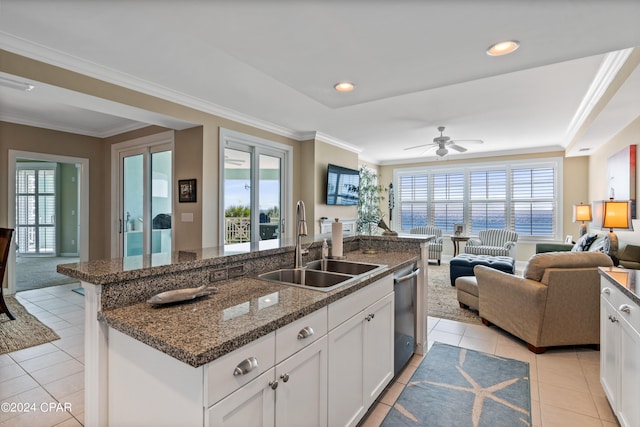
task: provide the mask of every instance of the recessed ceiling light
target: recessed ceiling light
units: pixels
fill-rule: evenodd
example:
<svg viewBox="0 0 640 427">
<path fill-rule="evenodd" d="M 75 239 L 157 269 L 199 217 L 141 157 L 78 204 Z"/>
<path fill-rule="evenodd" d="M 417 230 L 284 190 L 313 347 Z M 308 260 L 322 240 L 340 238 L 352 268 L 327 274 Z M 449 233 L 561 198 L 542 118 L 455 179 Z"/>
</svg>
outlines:
<svg viewBox="0 0 640 427">
<path fill-rule="evenodd" d="M 339 91 L 340 92 L 349 92 L 355 89 L 355 85 L 349 82 L 340 82 L 334 85 L 335 90 Z"/>
<path fill-rule="evenodd" d="M 487 49 L 486 53 L 491 56 L 500 56 L 509 54 L 513 52 L 518 49 L 519 45 L 520 45 L 518 41 L 512 40 L 508 40 L 500 42 L 494 44 Z"/>
</svg>

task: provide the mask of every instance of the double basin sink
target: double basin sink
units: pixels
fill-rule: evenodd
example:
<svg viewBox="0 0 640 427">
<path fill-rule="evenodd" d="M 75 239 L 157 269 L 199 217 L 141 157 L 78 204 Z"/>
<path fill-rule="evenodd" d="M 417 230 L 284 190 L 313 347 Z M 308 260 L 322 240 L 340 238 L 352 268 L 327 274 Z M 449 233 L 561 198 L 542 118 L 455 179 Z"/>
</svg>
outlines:
<svg viewBox="0 0 640 427">
<path fill-rule="evenodd" d="M 261 274 L 257 277 L 274 282 L 310 289 L 328 292 L 338 287 L 376 272 L 386 267 L 385 265 L 332 259 L 326 259 L 308 262 L 305 267 L 297 269 L 282 269 Z"/>
</svg>

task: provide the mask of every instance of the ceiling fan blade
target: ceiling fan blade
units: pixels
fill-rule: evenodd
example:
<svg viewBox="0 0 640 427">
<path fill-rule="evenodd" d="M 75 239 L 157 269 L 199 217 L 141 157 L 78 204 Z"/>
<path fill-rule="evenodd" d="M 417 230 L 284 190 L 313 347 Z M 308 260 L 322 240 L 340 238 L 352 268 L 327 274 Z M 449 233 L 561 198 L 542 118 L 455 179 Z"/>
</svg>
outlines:
<svg viewBox="0 0 640 427">
<path fill-rule="evenodd" d="M 451 148 L 459 152 L 465 152 L 468 150 L 464 147 L 460 146 L 453 143 L 448 145 L 448 148 Z"/>
<path fill-rule="evenodd" d="M 457 140 L 452 140 L 449 142 L 456 143 L 460 142 L 463 143 L 475 143 L 482 144 L 483 142 L 483 140 L 469 140 L 455 139 Z"/>
<path fill-rule="evenodd" d="M 429 145 L 431 144 L 422 144 L 420 145 L 419 145 L 411 147 L 406 148 L 403 150 L 408 150 L 424 147 Z"/>
<path fill-rule="evenodd" d="M 431 145 L 423 151 L 422 151 L 418 157 L 421 157 L 425 155 L 429 152 L 437 148 L 437 146 L 433 145 Z"/>
</svg>

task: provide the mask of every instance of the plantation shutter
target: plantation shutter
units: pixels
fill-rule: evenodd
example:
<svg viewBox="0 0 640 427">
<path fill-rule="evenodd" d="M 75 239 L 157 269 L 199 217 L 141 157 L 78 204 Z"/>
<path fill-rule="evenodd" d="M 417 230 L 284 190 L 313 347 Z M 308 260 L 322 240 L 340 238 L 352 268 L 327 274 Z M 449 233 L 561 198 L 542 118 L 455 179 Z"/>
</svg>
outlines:
<svg viewBox="0 0 640 427">
<path fill-rule="evenodd" d="M 505 169 L 500 170 L 478 171 L 471 171 L 469 179 L 469 190 L 470 194 L 469 213 L 470 231 L 476 234 L 481 230 L 492 229 L 502 229 L 506 228 L 507 220 L 506 205 L 507 185 L 507 174 Z"/>
<path fill-rule="evenodd" d="M 433 198 L 433 211 L 434 225 L 445 233 L 453 233 L 455 223 L 464 223 L 464 198 L 465 176 L 464 172 L 456 172 L 454 173 L 437 173 L 432 176 L 433 186 L 432 190 Z"/>
<path fill-rule="evenodd" d="M 511 169 L 511 219 L 514 231 L 523 236 L 547 236 L 555 234 L 556 226 L 555 220 L 556 214 L 556 204 L 554 199 L 555 179 L 554 168 L 547 167 L 543 168 L 527 168 Z"/>
<path fill-rule="evenodd" d="M 415 227 L 428 225 L 428 174 L 401 175 L 399 178 L 399 187 L 397 193 L 399 209 L 400 229 L 405 232 L 409 232 L 411 228 Z"/>
</svg>

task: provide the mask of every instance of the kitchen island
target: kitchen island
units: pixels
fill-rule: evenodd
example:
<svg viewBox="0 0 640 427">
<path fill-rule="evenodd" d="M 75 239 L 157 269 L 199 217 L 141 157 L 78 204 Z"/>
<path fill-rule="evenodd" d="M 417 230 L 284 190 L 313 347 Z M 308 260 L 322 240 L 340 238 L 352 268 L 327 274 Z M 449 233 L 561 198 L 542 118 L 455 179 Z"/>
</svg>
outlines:
<svg viewBox="0 0 640 427">
<path fill-rule="evenodd" d="M 199 382 L 200 399 L 195 399 L 197 425 L 208 425 L 207 405 L 215 403 L 210 395 L 216 393 L 201 386 L 213 366 L 227 356 L 254 344 L 276 339 L 278 332 L 297 321 L 322 314 L 329 318 L 325 325 L 331 322 L 331 306 L 338 307 L 351 296 L 366 302 L 359 292 L 378 289 L 373 295 L 378 298 L 393 290 L 391 276 L 395 270 L 419 261 L 420 269 L 418 293 L 418 324 L 416 352 L 426 352 L 426 305 L 427 257 L 423 254 L 428 238 L 383 237 L 370 239 L 379 249 L 376 255 L 364 254 L 359 250 L 359 239 L 354 237 L 345 239 L 347 260 L 383 264 L 385 268 L 328 292 L 324 292 L 277 284 L 256 278 L 258 273 L 291 266 L 293 259 L 293 247 L 285 242 L 268 248 L 259 245 L 230 253 L 228 248 L 186 252 L 133 259 L 99 261 L 59 266 L 58 271 L 81 280 L 86 294 L 85 355 L 85 418 L 89 425 L 109 425 L 110 406 L 115 404 L 122 387 L 116 385 L 126 376 L 128 361 L 135 355 L 148 351 L 147 362 L 157 357 L 184 374 L 181 378 L 192 377 L 194 385 Z M 157 293 L 180 288 L 200 286 L 209 283 L 218 289 L 217 293 L 187 303 L 158 307 L 148 304 L 146 300 Z M 315 241 L 310 247 L 305 263 L 320 257 L 320 243 Z M 162 409 L 162 401 L 156 401 L 156 409 Z M 266 371 L 270 369 L 269 363 L 263 364 Z M 135 379 L 129 376 L 128 381 L 135 384 Z M 276 340 L 274 346 L 277 353 L 279 346 Z M 359 307 L 353 300 L 349 305 Z M 146 410 L 138 406 L 140 414 Z"/>
</svg>

